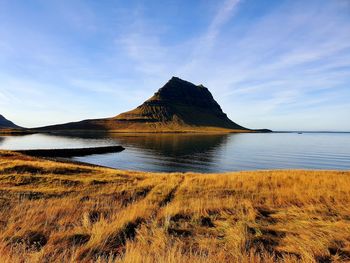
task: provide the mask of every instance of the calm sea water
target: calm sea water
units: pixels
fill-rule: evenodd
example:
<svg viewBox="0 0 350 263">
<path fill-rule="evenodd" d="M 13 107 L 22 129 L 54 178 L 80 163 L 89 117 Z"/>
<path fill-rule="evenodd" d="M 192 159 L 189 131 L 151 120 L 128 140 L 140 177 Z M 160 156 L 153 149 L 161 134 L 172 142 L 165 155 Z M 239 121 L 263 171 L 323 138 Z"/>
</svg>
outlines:
<svg viewBox="0 0 350 263">
<path fill-rule="evenodd" d="M 76 160 L 122 169 L 152 171 L 171 172 L 175 171 L 218 172 L 244 170 L 273 169 L 334 169 L 345 170 L 350 169 L 350 133 L 269 133 L 267 134 L 235 134 L 213 135 L 169 134 L 116 134 L 112 136 L 99 135 L 95 134 L 75 136 L 60 136 L 37 134 L 21 136 L 0 136 L 0 149 L 21 149 L 83 147 L 114 145 L 121 145 L 126 147 L 124 152 L 72 158 Z"/>
</svg>

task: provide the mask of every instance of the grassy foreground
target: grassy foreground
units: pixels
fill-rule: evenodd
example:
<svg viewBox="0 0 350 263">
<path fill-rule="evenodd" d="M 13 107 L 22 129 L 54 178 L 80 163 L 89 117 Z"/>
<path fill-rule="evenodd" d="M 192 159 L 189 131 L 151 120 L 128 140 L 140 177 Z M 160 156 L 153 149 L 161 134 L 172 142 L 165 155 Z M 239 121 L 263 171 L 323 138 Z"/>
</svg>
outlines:
<svg viewBox="0 0 350 263">
<path fill-rule="evenodd" d="M 139 172 L 130 172 L 78 164 L 56 162 L 0 150 L 0 262 L 282 262 L 345 262 L 350 260 L 350 172 L 330 171 L 277 171 L 243 172 L 220 174 L 203 174 L 185 173 L 162 174 Z"/>
</svg>

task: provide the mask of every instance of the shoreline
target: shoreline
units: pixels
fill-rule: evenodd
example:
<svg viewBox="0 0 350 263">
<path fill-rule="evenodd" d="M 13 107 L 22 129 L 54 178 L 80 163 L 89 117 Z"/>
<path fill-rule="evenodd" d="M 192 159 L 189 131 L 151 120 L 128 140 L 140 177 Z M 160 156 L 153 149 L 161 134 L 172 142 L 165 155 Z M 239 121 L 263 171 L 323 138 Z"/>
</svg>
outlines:
<svg viewBox="0 0 350 263">
<path fill-rule="evenodd" d="M 256 173 L 277 172 L 350 172 L 350 170 L 334 169 L 318 169 L 296 168 L 288 168 L 268 169 L 246 170 L 236 170 L 228 171 L 208 172 L 186 171 L 170 171 L 172 172 L 157 171 L 141 170 L 116 168 L 108 166 L 102 165 L 81 161 L 79 161 L 63 157 L 55 156 L 40 156 L 28 155 L 36 158 L 40 158 L 44 160 L 75 165 L 81 165 L 91 167 L 101 168 L 108 169 L 125 172 L 136 173 L 163 174 L 163 175 L 170 174 L 168 175 L 175 174 L 180 174 L 184 175 L 188 174 L 205 175 L 214 175 L 212 174 L 220 175 L 224 175 L 238 173 Z M 11 152 L 24 154 L 19 151 L 15 150 L 0 150 L 1 151 L 7 151 Z"/>
<path fill-rule="evenodd" d="M 48 130 L 41 128 L 15 129 L 6 129 L 0 130 L 0 135 L 13 134 L 78 134 L 85 133 L 89 134 L 93 133 L 112 134 L 122 134 L 126 133 L 143 134 L 162 134 L 162 133 L 166 134 L 170 133 L 177 134 L 184 134 L 188 133 L 199 134 L 218 134 L 241 133 L 272 133 L 272 130 L 264 129 L 246 129 L 238 130 L 225 128 L 207 127 L 197 127 L 199 128 L 177 129 L 146 129 L 142 130 L 138 129 L 101 129 L 64 129 L 60 130 L 60 129 L 55 130 L 49 129 Z"/>
<path fill-rule="evenodd" d="M 111 149 L 111 152 L 120 152 L 126 149 L 121 146 L 109 146 L 105 147 L 92 147 L 83 148 L 49 149 L 21 150 L 6 150 L 0 149 L 0 158 L 2 153 L 19 154 L 30 157 L 42 159 L 44 161 L 48 161 L 74 165 L 80 165 L 87 166 L 93 168 L 99 168 L 112 170 L 117 171 L 135 173 L 162 174 L 164 175 L 169 174 L 180 174 L 184 175 L 188 174 L 203 175 L 223 175 L 239 173 L 255 173 L 278 172 L 350 172 L 350 170 L 334 169 L 315 169 L 297 168 L 293 169 L 289 168 L 269 169 L 245 170 L 209 172 L 183 171 L 173 171 L 169 172 L 141 170 L 127 169 L 116 168 L 103 165 L 95 164 L 87 162 L 70 159 L 70 157 L 76 157 L 96 154 L 100 153 L 90 153 L 82 155 L 72 155 L 76 150 L 84 152 L 90 151 L 100 150 L 97 148 L 101 148 L 102 151 L 106 150 L 107 151 Z M 67 151 L 67 150 L 72 152 L 64 156 L 53 155 L 58 151 Z M 48 154 L 45 156 L 39 154 Z M 108 152 L 104 152 L 100 154 L 107 153 Z"/>
<path fill-rule="evenodd" d="M 0 257 L 5 262 L 42 262 L 49 258 L 54 262 L 90 262 L 99 259 L 106 262 L 138 262 L 142 259 L 148 262 L 166 262 L 175 257 L 177 262 L 200 262 L 205 263 L 226 262 L 318 262 L 321 257 L 329 262 L 346 262 L 350 259 L 349 222 L 350 214 L 348 207 L 350 200 L 350 171 L 302 170 L 268 170 L 219 173 L 164 173 L 121 170 L 72 161 L 30 156 L 16 152 L 0 150 L 0 235 Z"/>
</svg>

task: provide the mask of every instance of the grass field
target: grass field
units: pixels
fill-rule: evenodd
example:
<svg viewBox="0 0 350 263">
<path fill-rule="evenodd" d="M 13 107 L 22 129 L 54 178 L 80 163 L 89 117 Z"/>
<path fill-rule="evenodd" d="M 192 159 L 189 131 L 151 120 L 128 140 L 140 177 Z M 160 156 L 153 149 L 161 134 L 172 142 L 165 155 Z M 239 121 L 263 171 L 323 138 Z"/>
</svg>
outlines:
<svg viewBox="0 0 350 263">
<path fill-rule="evenodd" d="M 0 151 L 0 262 L 194 262 L 350 262 L 350 172 L 332 171 L 266 171 L 214 174 L 174 173 L 170 174 L 121 171 L 117 170 L 80 164 L 65 163 L 30 157 L 12 152 Z"/>
</svg>

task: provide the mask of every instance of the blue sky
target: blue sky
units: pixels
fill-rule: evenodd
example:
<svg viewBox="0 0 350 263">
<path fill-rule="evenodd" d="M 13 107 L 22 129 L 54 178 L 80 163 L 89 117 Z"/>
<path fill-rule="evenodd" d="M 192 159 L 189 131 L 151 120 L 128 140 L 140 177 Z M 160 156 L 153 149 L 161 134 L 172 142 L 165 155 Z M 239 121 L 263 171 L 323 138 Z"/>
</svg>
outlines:
<svg viewBox="0 0 350 263">
<path fill-rule="evenodd" d="M 295 0 L 291 1 L 277 0 L 206 0 L 148 1 L 36 0 L 0 0 L 0 113 L 20 125 L 32 127 L 91 118 L 109 117 L 138 106 L 174 75 L 197 84 L 205 84 L 231 119 L 242 125 L 252 128 L 270 128 L 276 130 L 335 130 L 350 131 L 350 0 Z"/>
</svg>

